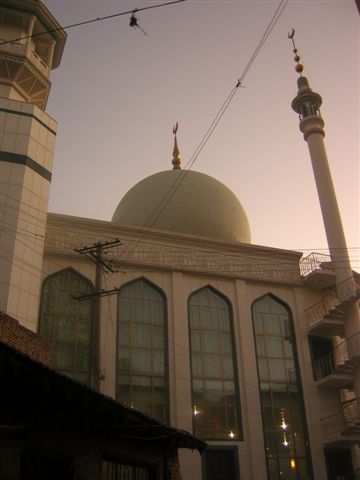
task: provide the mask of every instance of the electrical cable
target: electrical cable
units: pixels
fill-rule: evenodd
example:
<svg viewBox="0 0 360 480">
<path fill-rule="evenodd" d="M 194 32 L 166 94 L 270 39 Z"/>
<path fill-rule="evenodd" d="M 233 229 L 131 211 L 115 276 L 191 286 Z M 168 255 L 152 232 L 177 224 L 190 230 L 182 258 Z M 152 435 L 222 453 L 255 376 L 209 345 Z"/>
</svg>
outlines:
<svg viewBox="0 0 360 480">
<path fill-rule="evenodd" d="M 102 21 L 118 17 L 131 14 L 135 12 L 139 12 L 143 11 L 171 5 L 187 1 L 188 0 L 173 0 L 165 3 L 138 8 L 102 17 L 97 17 L 97 18 L 69 25 L 40 32 L 26 36 L 0 42 L 0 46 L 11 44 L 24 40 L 30 39 L 47 34 L 51 34 L 60 31 L 64 31 L 76 27 L 81 26 L 100 21 Z"/>
</svg>

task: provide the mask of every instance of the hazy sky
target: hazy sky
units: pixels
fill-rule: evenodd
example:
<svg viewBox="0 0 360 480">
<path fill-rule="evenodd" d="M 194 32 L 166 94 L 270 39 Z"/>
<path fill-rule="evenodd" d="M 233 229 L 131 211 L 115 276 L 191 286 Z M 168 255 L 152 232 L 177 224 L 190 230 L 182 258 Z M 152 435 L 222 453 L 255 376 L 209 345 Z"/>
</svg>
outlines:
<svg viewBox="0 0 360 480">
<path fill-rule="evenodd" d="M 184 165 L 189 160 L 220 107 L 243 72 L 280 1 L 204 0 L 188 0 L 183 3 L 142 12 L 137 15 L 140 24 L 148 35 L 129 27 L 129 15 L 68 30 L 68 37 L 61 65 L 52 75 L 53 84 L 47 110 L 59 123 L 49 211 L 110 221 L 119 200 L 134 184 L 150 174 L 171 168 L 173 142 L 172 127 L 179 121 L 178 141 Z M 360 18 L 353 0 L 290 0 L 281 17 L 247 75 L 222 120 L 192 168 L 217 178 L 235 192 L 248 215 L 254 244 L 307 251 L 323 249 L 327 246 L 308 150 L 298 126 L 298 119 L 290 104 L 297 92 L 292 47 L 287 35 L 292 26 L 296 29 L 295 40 L 311 85 L 323 98 L 322 115 L 325 121 L 326 146 L 347 240 L 355 269 L 360 267 L 359 216 L 359 34 Z M 126 1 L 46 0 L 46 4 L 59 22 L 65 25 L 163 2 L 148 0 Z"/>
</svg>

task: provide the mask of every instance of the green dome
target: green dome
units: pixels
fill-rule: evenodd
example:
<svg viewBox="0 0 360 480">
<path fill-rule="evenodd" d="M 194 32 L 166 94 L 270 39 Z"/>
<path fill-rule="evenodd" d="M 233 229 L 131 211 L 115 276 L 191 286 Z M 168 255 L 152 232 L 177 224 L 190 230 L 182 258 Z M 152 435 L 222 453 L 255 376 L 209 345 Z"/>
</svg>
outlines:
<svg viewBox="0 0 360 480">
<path fill-rule="evenodd" d="M 188 234 L 219 241 L 250 243 L 250 228 L 245 212 L 238 199 L 224 184 L 209 176 L 198 172 L 175 169 L 154 174 L 142 180 L 129 190 L 122 199 L 115 211 L 112 219 L 114 223 L 123 225 L 149 228 L 182 234 Z"/>
</svg>

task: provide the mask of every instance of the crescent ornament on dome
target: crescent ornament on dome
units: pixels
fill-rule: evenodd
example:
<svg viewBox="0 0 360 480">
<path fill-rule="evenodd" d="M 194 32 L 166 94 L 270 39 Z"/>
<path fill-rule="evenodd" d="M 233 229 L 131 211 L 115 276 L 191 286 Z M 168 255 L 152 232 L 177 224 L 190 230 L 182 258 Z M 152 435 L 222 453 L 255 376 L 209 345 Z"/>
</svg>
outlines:
<svg viewBox="0 0 360 480">
<path fill-rule="evenodd" d="M 173 128 L 173 133 L 175 136 L 178 130 L 178 122 L 176 122 L 175 126 Z"/>
<path fill-rule="evenodd" d="M 289 39 L 293 39 L 294 35 L 295 35 L 295 31 L 293 27 L 289 33 L 288 32 L 288 37 Z"/>
</svg>

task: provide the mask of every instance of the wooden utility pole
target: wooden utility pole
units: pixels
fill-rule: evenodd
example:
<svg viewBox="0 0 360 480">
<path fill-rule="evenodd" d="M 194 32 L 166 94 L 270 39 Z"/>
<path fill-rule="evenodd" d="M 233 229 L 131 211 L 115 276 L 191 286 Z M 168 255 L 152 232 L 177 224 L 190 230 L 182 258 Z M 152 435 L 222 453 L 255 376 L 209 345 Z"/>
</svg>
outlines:
<svg viewBox="0 0 360 480">
<path fill-rule="evenodd" d="M 79 249 L 73 249 L 78 253 L 82 254 L 95 264 L 95 293 L 90 296 L 94 296 L 94 313 L 91 332 L 91 386 L 95 391 L 100 391 L 100 378 L 101 374 L 100 367 L 101 326 L 101 303 L 102 281 L 101 277 L 103 272 L 115 273 L 116 271 L 113 267 L 112 262 L 104 260 L 103 255 L 105 250 L 121 245 L 120 240 L 116 239 L 108 242 L 97 242 L 91 246 L 85 246 Z M 75 298 L 78 300 L 88 299 L 90 295 L 84 295 Z"/>
</svg>

